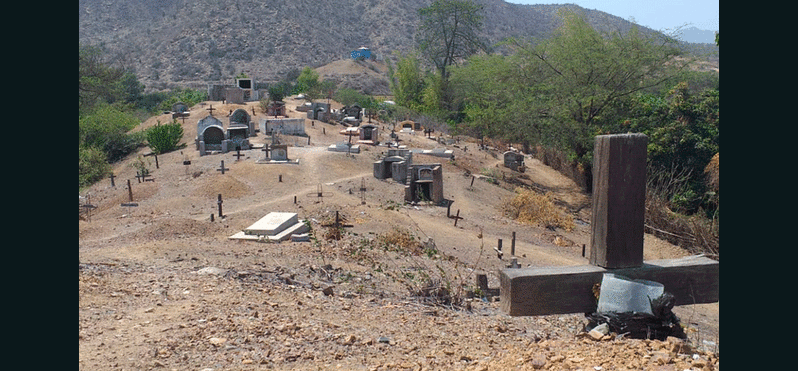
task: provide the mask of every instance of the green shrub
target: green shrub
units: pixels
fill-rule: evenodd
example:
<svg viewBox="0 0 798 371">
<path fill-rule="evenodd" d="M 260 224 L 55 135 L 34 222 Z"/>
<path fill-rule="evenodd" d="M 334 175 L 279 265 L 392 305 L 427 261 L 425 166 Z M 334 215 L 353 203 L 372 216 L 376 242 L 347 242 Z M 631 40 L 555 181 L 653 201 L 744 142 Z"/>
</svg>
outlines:
<svg viewBox="0 0 798 371">
<path fill-rule="evenodd" d="M 110 166 L 106 161 L 106 155 L 102 150 L 95 147 L 91 147 L 79 146 L 79 188 L 87 186 L 101 179 L 110 173 Z"/>
<path fill-rule="evenodd" d="M 156 125 L 146 130 L 146 138 L 149 146 L 155 154 L 160 154 L 172 151 L 178 148 L 178 144 L 182 140 L 183 134 L 183 129 L 181 124 L 174 120 L 168 124 L 161 124 L 159 120 Z"/>
</svg>

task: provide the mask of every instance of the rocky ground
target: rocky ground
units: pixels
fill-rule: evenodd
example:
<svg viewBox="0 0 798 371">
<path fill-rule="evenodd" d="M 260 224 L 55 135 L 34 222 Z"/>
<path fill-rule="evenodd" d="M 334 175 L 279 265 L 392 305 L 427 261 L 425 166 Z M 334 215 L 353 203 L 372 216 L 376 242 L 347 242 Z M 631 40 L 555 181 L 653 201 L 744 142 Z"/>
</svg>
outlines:
<svg viewBox="0 0 798 371">
<path fill-rule="evenodd" d="M 136 157 L 115 165 L 115 186 L 104 180 L 82 193 L 97 208 L 79 221 L 79 370 L 254 370 L 258 369 L 351 370 L 712 370 L 719 369 L 719 304 L 681 305 L 675 308 L 688 339 L 639 340 L 612 333 L 595 337 L 583 331 L 587 321 L 582 314 L 511 318 L 500 310 L 496 297 L 475 295 L 475 274 L 487 274 L 491 288 L 498 288 L 497 270 L 509 263 L 492 251 L 500 237 L 506 241 L 517 231 L 517 257 L 522 266 L 586 265 L 581 245 L 589 243 L 589 198 L 566 178 L 536 160 L 527 159 L 528 170 L 521 175 L 499 166 L 498 151 L 483 151 L 465 137 L 454 147 L 455 161 L 420 155 L 413 162 L 440 162 L 444 168 L 444 195 L 463 218 L 455 225 L 444 206 L 403 204 L 402 185 L 373 178 L 371 165 L 385 152 L 385 147 L 366 147 L 354 156 L 326 151 L 327 145 L 344 140 L 340 126 L 307 121 L 309 137 L 294 137 L 288 154 L 299 164 L 259 164 L 261 150 L 243 151 L 240 160 L 230 153 L 199 157 L 193 143 L 197 122 L 211 105 L 223 113 L 241 106 L 210 102 L 194 107 L 184 123 L 187 148 L 159 156 L 157 169 L 152 157 L 142 157 L 152 173 L 152 181 L 137 182 L 132 164 Z M 512 195 L 512 186 L 500 179 L 522 181 L 549 192 L 575 221 L 573 230 L 551 229 L 518 223 L 501 214 L 500 204 Z M 272 211 L 296 212 L 313 227 L 310 242 L 259 243 L 228 238 Z M 688 255 L 682 249 L 646 235 L 644 259 L 676 258 Z M 399 134 L 409 148 L 442 147 L 419 134 Z M 337 210 L 345 225 L 340 239 L 334 239 L 329 225 Z M 209 218 L 218 212 L 217 194 L 223 194 L 223 217 Z M 141 128 L 171 119 L 163 114 L 142 124 Z M 256 102 L 245 106 L 256 111 L 256 123 L 263 117 Z M 129 201 L 128 180 L 136 207 L 120 206 Z M 228 169 L 223 175 L 218 169 L 222 160 Z M 268 140 L 260 132 L 253 142 Z M 290 109 L 301 102 L 288 99 Z"/>
</svg>

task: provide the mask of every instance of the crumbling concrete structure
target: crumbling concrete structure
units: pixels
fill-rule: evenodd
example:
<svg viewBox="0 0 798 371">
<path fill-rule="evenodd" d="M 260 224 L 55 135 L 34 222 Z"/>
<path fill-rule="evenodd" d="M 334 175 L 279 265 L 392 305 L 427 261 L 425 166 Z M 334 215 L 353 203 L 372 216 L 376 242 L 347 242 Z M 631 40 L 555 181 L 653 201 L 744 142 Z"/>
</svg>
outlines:
<svg viewBox="0 0 798 371">
<path fill-rule="evenodd" d="M 503 153 L 504 166 L 511 169 L 515 171 L 523 172 L 525 171 L 524 160 L 524 154 L 514 151 L 507 151 Z"/>
<path fill-rule="evenodd" d="M 388 149 L 386 156 L 382 159 L 373 163 L 373 173 L 375 178 L 380 179 L 386 179 L 390 178 L 405 185 L 407 178 L 407 168 L 412 162 L 412 151 L 405 149 Z"/>
<path fill-rule="evenodd" d="M 260 131 L 265 135 L 278 131 L 282 134 L 291 135 L 298 135 L 303 136 L 307 135 L 305 131 L 305 119 L 301 118 L 275 118 L 265 118 L 260 120 Z"/>
<path fill-rule="evenodd" d="M 407 181 L 405 187 L 405 202 L 417 202 L 430 201 L 434 204 L 440 204 L 444 201 L 443 192 L 443 185 L 442 168 L 441 164 L 416 164 L 407 166 Z"/>
</svg>

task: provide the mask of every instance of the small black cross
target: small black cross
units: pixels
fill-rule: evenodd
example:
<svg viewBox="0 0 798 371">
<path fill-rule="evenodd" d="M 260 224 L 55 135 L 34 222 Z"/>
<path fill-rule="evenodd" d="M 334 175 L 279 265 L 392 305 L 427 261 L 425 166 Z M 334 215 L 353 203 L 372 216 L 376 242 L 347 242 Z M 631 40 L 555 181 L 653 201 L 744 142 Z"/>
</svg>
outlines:
<svg viewBox="0 0 798 371">
<path fill-rule="evenodd" d="M 224 162 L 222 159 L 221 164 L 221 165 L 219 169 L 215 169 L 218 171 L 222 171 L 221 172 L 223 175 L 226 170 L 229 170 L 229 168 L 225 168 L 224 166 Z"/>
<path fill-rule="evenodd" d="M 240 160 L 240 156 L 241 157 L 246 155 L 242 155 L 240 151 L 240 148 L 237 148 L 236 150 L 236 154 L 233 156 L 236 156 L 237 160 Z"/>
<path fill-rule="evenodd" d="M 142 180 L 147 181 L 150 179 L 145 179 L 150 176 L 149 174 L 145 174 L 141 172 L 137 172 L 136 176 L 135 176 L 141 184 Z"/>
<path fill-rule="evenodd" d="M 114 183 L 115 176 L 112 172 L 109 177 L 110 177 L 111 181 L 111 186 L 114 187 L 115 187 L 115 181 Z"/>
<path fill-rule="evenodd" d="M 211 104 L 208 109 L 207 109 L 212 117 L 213 114 L 213 111 L 217 109 L 214 109 Z"/>
</svg>

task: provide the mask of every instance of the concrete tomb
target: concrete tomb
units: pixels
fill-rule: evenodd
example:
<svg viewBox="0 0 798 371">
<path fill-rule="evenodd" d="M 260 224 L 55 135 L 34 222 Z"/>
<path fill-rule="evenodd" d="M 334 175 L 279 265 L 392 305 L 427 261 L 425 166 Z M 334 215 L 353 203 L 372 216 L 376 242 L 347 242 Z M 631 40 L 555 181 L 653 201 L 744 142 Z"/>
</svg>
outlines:
<svg viewBox="0 0 798 371">
<path fill-rule="evenodd" d="M 182 102 L 178 102 L 172 105 L 172 119 L 174 119 L 183 117 L 187 117 L 191 114 L 190 113 L 188 106 L 184 103 Z"/>
<path fill-rule="evenodd" d="M 412 162 L 412 152 L 407 149 L 388 149 L 386 156 L 380 160 L 373 163 L 373 174 L 376 179 L 386 179 L 390 178 L 405 185 L 407 178 L 407 171 L 408 167 Z"/>
<path fill-rule="evenodd" d="M 246 100 L 245 99 L 245 90 L 235 87 L 225 89 L 225 99 L 227 103 L 232 104 L 244 104 Z"/>
<path fill-rule="evenodd" d="M 305 119 L 301 118 L 267 118 L 260 119 L 260 131 L 265 135 L 278 131 L 283 134 L 292 135 L 298 135 L 303 136 L 307 135 L 305 131 Z"/>
<path fill-rule="evenodd" d="M 209 115 L 199 121 L 197 125 L 197 134 L 196 143 L 201 157 L 212 151 L 219 152 L 227 152 L 225 132 L 222 122 L 211 115 Z"/>
<path fill-rule="evenodd" d="M 513 170 L 521 172 L 525 172 L 524 159 L 524 154 L 514 151 L 506 151 L 503 155 L 504 162 L 504 166 Z"/>
<path fill-rule="evenodd" d="M 354 144 L 346 142 L 339 142 L 328 146 L 328 151 L 336 152 L 351 153 L 360 153 L 360 147 L 358 144 Z"/>
<path fill-rule="evenodd" d="M 231 114 L 227 131 L 227 138 L 230 140 L 232 148 L 229 150 L 246 150 L 251 148 L 248 137 L 254 136 L 254 127 L 250 121 L 250 115 L 243 109 L 237 109 Z"/>
<path fill-rule="evenodd" d="M 431 201 L 435 204 L 440 204 L 444 201 L 443 192 L 443 185 L 442 168 L 441 164 L 414 164 L 407 167 L 407 182 L 405 188 L 405 201 L 410 202 Z"/>
<path fill-rule="evenodd" d="M 428 155 L 438 157 L 450 158 L 450 159 L 454 158 L 453 150 L 448 150 L 444 148 L 437 148 L 430 150 L 426 150 L 418 149 L 410 150 L 414 153 Z"/>
<path fill-rule="evenodd" d="M 298 214 L 289 212 L 271 212 L 243 230 L 228 238 L 235 239 L 261 241 L 268 241 L 277 242 L 289 239 L 294 235 L 300 235 L 309 231 L 308 225 L 298 219 Z"/>
<path fill-rule="evenodd" d="M 359 133 L 359 138 L 358 143 L 369 144 L 375 145 L 379 143 L 379 130 L 378 126 L 371 124 L 367 124 L 360 127 L 358 131 Z"/>
<path fill-rule="evenodd" d="M 313 102 L 310 107 L 306 114 L 308 119 L 314 120 L 318 120 L 327 123 L 330 119 L 331 113 L 329 104 L 321 102 Z"/>
<path fill-rule="evenodd" d="M 255 81 L 251 78 L 236 78 L 236 87 L 242 92 L 243 96 L 243 101 L 255 101 L 259 100 L 257 90 L 254 89 Z"/>
</svg>

